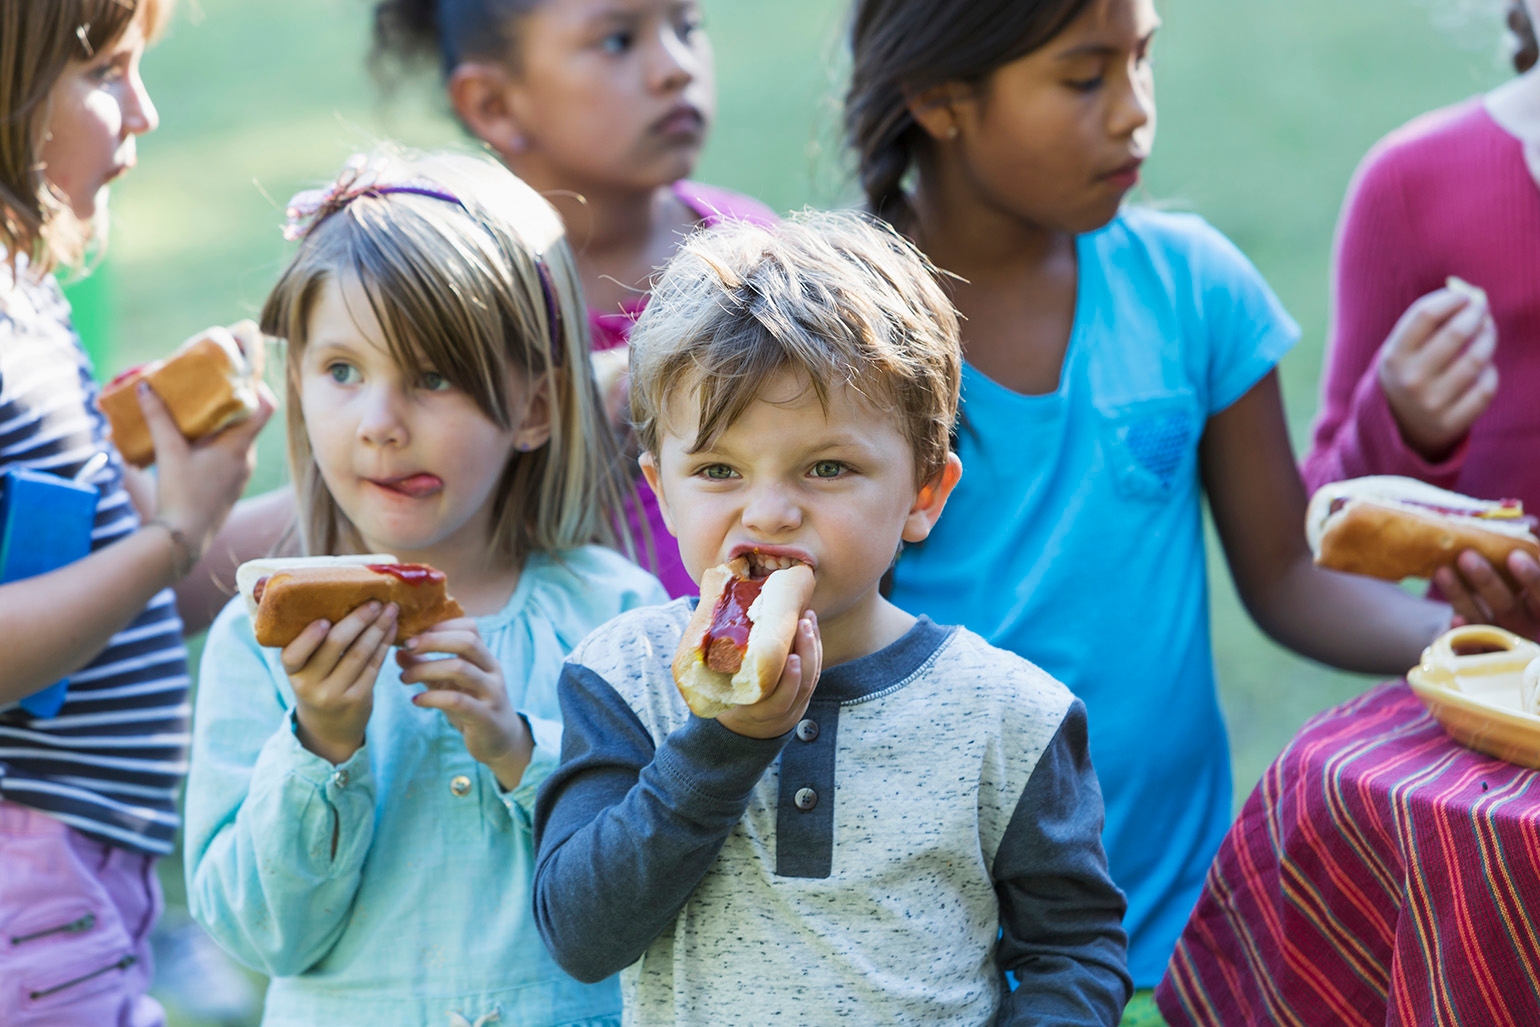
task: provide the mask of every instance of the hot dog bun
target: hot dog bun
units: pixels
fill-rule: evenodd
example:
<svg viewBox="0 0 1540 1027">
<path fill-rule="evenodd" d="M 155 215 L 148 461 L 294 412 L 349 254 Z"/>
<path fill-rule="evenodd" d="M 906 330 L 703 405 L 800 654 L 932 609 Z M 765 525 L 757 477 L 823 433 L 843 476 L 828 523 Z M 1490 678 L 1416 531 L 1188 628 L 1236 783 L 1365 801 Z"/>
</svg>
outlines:
<svg viewBox="0 0 1540 1027">
<path fill-rule="evenodd" d="M 747 613 L 751 626 L 739 671 L 731 675 L 713 670 L 706 665 L 706 644 L 720 598 L 735 578 L 747 578 L 749 571 L 748 559 L 740 558 L 706 571 L 701 578 L 701 599 L 685 629 L 672 664 L 674 680 L 692 713 L 711 720 L 734 706 L 756 703 L 768 696 L 779 679 L 793 644 L 798 620 L 813 595 L 814 577 L 810 568 L 801 564 L 771 572 Z"/>
<path fill-rule="evenodd" d="M 102 390 L 96 402 L 110 423 L 114 441 L 126 461 L 141 468 L 155 462 L 153 443 L 134 390 L 140 380 L 146 380 L 166 405 L 179 429 L 190 440 L 201 438 L 252 415 L 259 407 L 257 384 L 260 378 L 261 350 L 260 336 L 253 344 L 250 359 L 227 330 L 217 327 L 191 339 L 169 357 L 134 369 L 120 376 Z"/>
<path fill-rule="evenodd" d="M 397 639 L 414 637 L 442 621 L 465 615 L 459 604 L 447 594 L 443 572 L 419 565 L 399 564 L 392 556 L 377 554 L 357 557 L 321 557 L 253 561 L 238 568 L 236 581 L 252 613 L 253 632 L 260 646 L 284 648 L 312 622 L 321 618 L 335 623 L 369 600 L 397 604 L 399 609 Z"/>
<path fill-rule="evenodd" d="M 1306 534 L 1317 564 L 1325 568 L 1395 581 L 1409 577 L 1430 578 L 1439 567 L 1452 565 L 1459 554 L 1468 549 L 1478 552 L 1507 578 L 1507 555 L 1521 549 L 1540 559 L 1540 543 L 1522 515 L 1522 507 L 1468 497 L 1404 477 L 1372 476 L 1328 484 L 1315 493 L 1307 511 Z"/>
</svg>

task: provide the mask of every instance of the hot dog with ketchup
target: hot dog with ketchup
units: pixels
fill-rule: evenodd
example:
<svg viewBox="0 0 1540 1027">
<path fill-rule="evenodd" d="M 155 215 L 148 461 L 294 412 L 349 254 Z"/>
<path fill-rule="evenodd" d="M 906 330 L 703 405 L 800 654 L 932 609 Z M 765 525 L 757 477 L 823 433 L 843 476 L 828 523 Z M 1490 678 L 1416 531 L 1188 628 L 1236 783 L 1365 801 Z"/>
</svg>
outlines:
<svg viewBox="0 0 1540 1027">
<path fill-rule="evenodd" d="M 463 616 L 462 607 L 447 592 L 444 573 L 426 565 L 402 564 L 389 554 L 369 554 L 361 556 L 296 558 L 250 561 L 237 569 L 237 584 L 248 605 L 254 633 L 260 646 L 285 647 L 313 621 L 323 619 L 334 623 L 371 600 L 398 605 L 397 639 L 405 639 L 421 633 L 442 621 Z"/>
<path fill-rule="evenodd" d="M 797 624 L 811 597 L 815 584 L 811 568 L 799 563 L 755 577 L 749 557 L 740 557 L 706 571 L 701 578 L 701 600 L 685 629 L 672 665 L 674 680 L 692 713 L 711 720 L 734 706 L 756 703 L 768 696 L 779 679 L 793 644 Z"/>
<path fill-rule="evenodd" d="M 1325 568 L 1397 581 L 1407 577 L 1430 578 L 1439 567 L 1453 565 L 1461 551 L 1476 550 L 1512 585 L 1506 566 L 1508 554 L 1520 549 L 1540 559 L 1540 539 L 1535 535 L 1536 519 L 1526 515 L 1518 500 L 1485 501 L 1444 490 L 1407 477 L 1370 476 L 1329 484 L 1316 491 L 1307 511 L 1306 533 L 1317 564 Z"/>
</svg>

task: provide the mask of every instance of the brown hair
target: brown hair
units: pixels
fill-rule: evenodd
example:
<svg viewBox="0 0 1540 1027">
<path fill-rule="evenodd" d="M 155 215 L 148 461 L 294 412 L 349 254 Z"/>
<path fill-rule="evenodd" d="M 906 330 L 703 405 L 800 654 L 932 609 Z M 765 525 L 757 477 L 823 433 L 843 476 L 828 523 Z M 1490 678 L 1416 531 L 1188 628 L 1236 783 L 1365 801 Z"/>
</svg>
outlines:
<svg viewBox="0 0 1540 1027">
<path fill-rule="evenodd" d="M 147 38 L 156 39 L 171 15 L 172 0 L 0 0 L 0 245 L 13 268 L 18 257 L 25 257 L 35 274 L 45 274 L 59 264 L 82 260 L 90 229 L 77 223 L 66 202 L 49 184 L 39 155 L 50 115 L 47 102 L 50 91 L 72 61 L 85 61 L 113 44 L 143 10 Z"/>
<path fill-rule="evenodd" d="M 892 413 L 913 449 L 917 482 L 929 482 L 944 465 L 958 403 L 961 361 L 958 318 L 925 257 L 887 225 L 856 213 L 806 213 L 768 228 L 745 223 L 692 234 L 664 270 L 631 337 L 631 393 L 633 416 L 641 443 L 656 457 L 670 402 L 683 389 L 694 389 L 701 414 L 692 452 L 709 445 L 743 413 L 772 377 L 788 372 L 804 375 L 825 406 L 830 392 L 847 384 Z"/>
<path fill-rule="evenodd" d="M 513 427 L 506 386 L 510 372 L 549 377 L 552 429 L 548 443 L 530 452 L 511 452 L 494 500 L 492 551 L 497 558 L 519 562 L 532 550 L 556 552 L 596 541 L 614 545 L 622 508 L 620 461 L 589 362 L 589 339 L 580 283 L 561 221 L 549 204 L 508 170 L 488 159 L 459 154 L 412 156 L 381 152 L 358 164 L 379 185 L 406 184 L 448 196 L 368 192 L 328 209 L 307 231 L 296 255 L 262 308 L 262 331 L 287 340 L 287 425 L 290 469 L 299 500 L 301 549 L 309 555 L 359 551 L 363 542 L 325 486 L 310 446 L 300 400 L 300 369 L 311 311 L 323 283 L 349 279 L 361 285 L 397 365 L 417 375 L 428 365 L 473 398 L 483 415 L 504 430 Z"/>
<path fill-rule="evenodd" d="M 977 85 L 1002 66 L 1044 46 L 1089 6 L 1092 0 L 922 0 L 858 0 L 849 30 L 853 69 L 843 111 L 847 138 L 857 157 L 858 176 L 871 212 L 902 227 L 910 213 L 903 183 L 926 137 L 907 108 L 911 97 L 952 81 Z"/>
</svg>

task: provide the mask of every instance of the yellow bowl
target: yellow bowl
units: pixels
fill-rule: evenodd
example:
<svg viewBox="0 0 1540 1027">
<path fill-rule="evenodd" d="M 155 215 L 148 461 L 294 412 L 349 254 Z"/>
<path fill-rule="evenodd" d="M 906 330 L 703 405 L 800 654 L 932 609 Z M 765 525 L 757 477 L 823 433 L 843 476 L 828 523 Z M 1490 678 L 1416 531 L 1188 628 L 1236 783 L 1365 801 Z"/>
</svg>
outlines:
<svg viewBox="0 0 1540 1027">
<path fill-rule="evenodd" d="M 1421 664 L 1406 675 L 1411 687 L 1452 738 L 1463 745 L 1514 764 L 1540 770 L 1540 717 L 1531 712 L 1535 679 L 1540 681 L 1540 645 L 1493 626 L 1473 625 L 1448 631 L 1424 651 Z M 1533 664 L 1538 668 L 1530 674 L 1530 695 L 1525 692 L 1526 668 Z"/>
</svg>

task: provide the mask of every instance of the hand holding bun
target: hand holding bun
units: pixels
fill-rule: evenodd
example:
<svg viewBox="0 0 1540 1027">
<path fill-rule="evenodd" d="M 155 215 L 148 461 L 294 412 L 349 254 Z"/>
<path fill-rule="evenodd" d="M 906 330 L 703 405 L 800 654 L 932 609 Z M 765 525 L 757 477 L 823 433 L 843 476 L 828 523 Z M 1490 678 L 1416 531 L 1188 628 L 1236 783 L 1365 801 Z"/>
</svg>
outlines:
<svg viewBox="0 0 1540 1027">
<path fill-rule="evenodd" d="M 154 445 L 134 390 L 140 381 L 146 381 L 168 409 L 180 432 L 191 441 L 202 438 L 252 416 L 259 408 L 263 352 L 260 333 L 238 326 L 242 343 L 226 328 L 212 328 L 188 341 L 168 358 L 125 371 L 100 392 L 97 403 L 111 425 L 113 440 L 127 462 L 144 468 L 155 461 Z"/>
<path fill-rule="evenodd" d="M 1395 581 L 1408 577 L 1431 578 L 1440 567 L 1453 566 L 1461 552 L 1473 549 L 1506 577 L 1508 555 L 1519 550 L 1540 558 L 1540 541 L 1534 533 L 1535 519 L 1527 516 L 1517 500 L 1486 501 L 1443 490 L 1413 479 L 1390 476 L 1371 476 L 1325 485 L 1312 497 L 1307 514 L 1306 534 L 1318 566 Z"/>
<path fill-rule="evenodd" d="M 361 556 L 321 557 L 249 561 L 237 570 L 237 586 L 247 602 L 256 639 L 261 646 L 285 648 L 310 624 L 320 619 L 336 624 L 352 611 L 374 599 L 382 604 L 395 603 L 399 609 L 397 637 L 406 640 L 443 621 L 464 616 L 461 606 L 447 593 L 445 574 L 425 565 L 401 564 L 390 554 L 370 554 Z"/>
<path fill-rule="evenodd" d="M 760 702 L 774 690 L 793 646 L 799 620 L 812 596 L 815 580 L 810 568 L 802 564 L 776 570 L 762 578 L 751 577 L 749 559 L 741 557 L 705 571 L 701 579 L 701 600 L 684 631 L 672 665 L 673 678 L 692 713 L 711 720 L 733 707 Z"/>
</svg>

